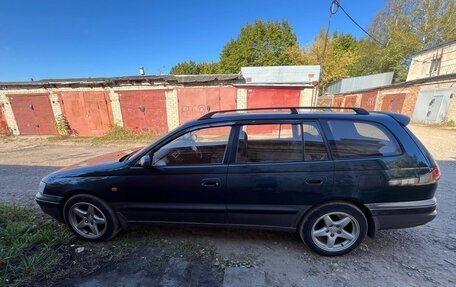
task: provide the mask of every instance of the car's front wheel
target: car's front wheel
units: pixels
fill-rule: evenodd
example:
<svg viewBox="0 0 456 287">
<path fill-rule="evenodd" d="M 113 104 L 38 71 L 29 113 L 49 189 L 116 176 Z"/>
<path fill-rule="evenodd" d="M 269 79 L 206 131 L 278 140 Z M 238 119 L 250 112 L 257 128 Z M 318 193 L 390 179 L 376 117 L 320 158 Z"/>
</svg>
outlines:
<svg viewBox="0 0 456 287">
<path fill-rule="evenodd" d="M 318 207 L 309 214 L 302 223 L 300 227 L 300 235 L 303 241 L 313 250 L 323 255 L 332 256 L 344 255 L 356 248 L 364 239 L 367 233 L 368 225 L 366 218 L 362 211 L 354 205 L 346 203 L 330 203 Z"/>
<path fill-rule="evenodd" d="M 63 212 L 66 222 L 74 234 L 80 238 L 87 241 L 96 242 L 105 241 L 110 239 L 118 233 L 119 227 L 117 219 L 113 211 L 105 202 L 98 198 L 91 195 L 82 194 L 71 197 L 65 204 Z"/>
</svg>

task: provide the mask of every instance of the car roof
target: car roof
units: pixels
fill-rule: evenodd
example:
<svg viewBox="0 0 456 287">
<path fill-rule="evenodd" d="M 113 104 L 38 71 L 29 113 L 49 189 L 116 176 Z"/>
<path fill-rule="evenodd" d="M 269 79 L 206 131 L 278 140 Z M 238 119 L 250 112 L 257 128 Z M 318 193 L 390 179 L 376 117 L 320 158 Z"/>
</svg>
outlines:
<svg viewBox="0 0 456 287">
<path fill-rule="evenodd" d="M 303 120 L 307 119 L 311 120 L 322 119 L 333 119 L 356 120 L 369 120 L 377 122 L 385 122 L 389 121 L 393 118 L 404 125 L 407 125 L 409 121 L 409 117 L 399 114 L 380 112 L 375 112 L 371 111 L 364 114 L 341 112 L 326 112 L 301 112 L 297 113 L 281 112 L 272 112 L 236 113 L 238 112 L 230 113 L 218 113 L 214 114 L 210 117 L 202 117 L 199 119 L 187 122 L 182 126 L 192 126 L 201 124 L 224 123 L 222 122 L 253 121 L 258 120 L 262 121 L 271 120 Z"/>
</svg>

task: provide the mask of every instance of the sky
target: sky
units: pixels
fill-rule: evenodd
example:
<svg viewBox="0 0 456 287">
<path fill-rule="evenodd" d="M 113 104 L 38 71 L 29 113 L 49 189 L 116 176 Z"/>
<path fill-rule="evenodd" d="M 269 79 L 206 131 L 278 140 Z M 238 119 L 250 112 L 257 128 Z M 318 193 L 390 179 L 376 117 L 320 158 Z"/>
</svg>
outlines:
<svg viewBox="0 0 456 287">
<path fill-rule="evenodd" d="M 279 21 L 287 20 L 294 30 L 301 45 L 310 44 L 321 28 L 326 27 L 328 21 L 330 0 L 275 1 L 271 0 L 223 1 L 192 0 L 182 1 L 145 1 L 133 0 L 127 1 L 85 0 L 0 0 L 0 81 L 24 81 L 57 78 L 102 77 L 139 75 L 139 67 L 144 66 L 147 75 L 166 74 L 174 64 L 185 60 L 204 61 L 217 61 L 223 46 L 231 39 L 237 37 L 241 27 L 258 19 Z M 358 23 L 367 28 L 377 12 L 385 5 L 386 0 L 341 0 L 340 2 Z M 359 38 L 364 36 L 363 32 L 351 22 L 340 10 L 333 18 L 331 29 L 344 33 L 349 33 Z"/>
</svg>

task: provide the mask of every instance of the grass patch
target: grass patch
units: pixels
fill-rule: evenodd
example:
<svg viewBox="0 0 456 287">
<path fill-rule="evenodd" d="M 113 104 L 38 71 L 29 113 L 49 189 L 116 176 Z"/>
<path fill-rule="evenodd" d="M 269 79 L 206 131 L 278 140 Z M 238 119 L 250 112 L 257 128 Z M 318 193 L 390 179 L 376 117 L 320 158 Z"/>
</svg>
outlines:
<svg viewBox="0 0 456 287">
<path fill-rule="evenodd" d="M 163 236 L 159 229 L 152 228 L 144 228 L 144 226 L 132 226 L 125 231 L 121 233 L 112 240 L 102 244 L 107 244 L 113 255 L 115 259 L 120 259 L 125 255 L 136 251 L 140 248 L 144 246 L 155 247 L 161 247 L 165 245 L 165 240 L 161 238 Z"/>
<path fill-rule="evenodd" d="M 115 126 L 111 128 L 111 129 L 107 134 L 102 136 L 93 138 L 92 141 L 94 143 L 119 142 L 117 141 L 147 141 L 149 142 L 157 140 L 159 136 L 158 135 L 150 134 L 138 134 L 124 128 L 116 126 Z"/>
<path fill-rule="evenodd" d="M 56 265 L 59 260 L 58 252 L 62 245 L 67 243 L 71 240 L 72 236 L 64 225 L 58 224 L 50 218 L 38 212 L 35 208 L 4 204 L 0 204 L 0 285 L 20 286 L 29 284 L 32 279 L 40 276 Z"/>
<path fill-rule="evenodd" d="M 216 254 L 215 247 L 207 242 L 199 242 L 188 240 L 183 241 L 179 242 L 175 245 L 174 250 L 174 256 L 182 257 L 186 257 L 195 256 L 206 260 L 210 260 L 215 257 Z"/>
<path fill-rule="evenodd" d="M 131 131 L 122 127 L 115 126 L 110 129 L 108 133 L 102 136 L 96 137 L 78 137 L 65 135 L 61 135 L 48 137 L 48 141 L 52 142 L 67 141 L 83 143 L 89 143 L 95 145 L 107 144 L 112 143 L 140 143 L 149 144 L 157 140 L 162 135 L 150 134 L 138 134 Z"/>
<path fill-rule="evenodd" d="M 244 256 L 241 258 L 236 259 L 220 258 L 222 259 L 216 258 L 215 261 L 215 266 L 220 269 L 223 270 L 229 267 L 237 267 L 252 268 L 256 268 L 258 264 L 258 263 L 255 257 L 247 255 L 248 256 Z"/>
<path fill-rule="evenodd" d="M 453 120 L 445 120 L 443 124 L 443 126 L 448 127 L 454 127 L 456 126 L 456 122 Z"/>
<path fill-rule="evenodd" d="M 161 246 L 165 244 L 160 237 L 162 233 L 156 230 L 137 227 L 121 234 L 109 242 L 97 243 L 83 242 L 74 237 L 66 225 L 58 223 L 53 219 L 43 213 L 38 208 L 0 203 L 0 286 L 43 286 L 50 285 L 71 275 L 82 275 L 90 273 L 98 269 L 108 262 L 115 262 L 123 259 L 140 248 L 146 246 Z M 77 253 L 77 249 L 82 247 L 83 251 Z"/>
<path fill-rule="evenodd" d="M 0 286 L 48 286 L 61 283 L 65 280 L 72 280 L 76 278 L 81 278 L 106 266 L 131 261 L 133 265 L 138 260 L 145 260 L 149 268 L 163 268 L 171 257 L 185 257 L 191 260 L 195 259 L 212 264 L 216 256 L 215 247 L 208 242 L 201 242 L 187 239 L 175 240 L 175 236 L 180 237 L 190 234 L 188 230 L 157 227 L 148 227 L 140 225 L 132 226 L 108 242 L 96 243 L 85 242 L 78 239 L 71 233 L 66 225 L 60 224 L 37 208 L 28 206 L 22 206 L 0 203 Z M 226 262 L 227 265 L 233 265 L 233 262 Z"/>
</svg>

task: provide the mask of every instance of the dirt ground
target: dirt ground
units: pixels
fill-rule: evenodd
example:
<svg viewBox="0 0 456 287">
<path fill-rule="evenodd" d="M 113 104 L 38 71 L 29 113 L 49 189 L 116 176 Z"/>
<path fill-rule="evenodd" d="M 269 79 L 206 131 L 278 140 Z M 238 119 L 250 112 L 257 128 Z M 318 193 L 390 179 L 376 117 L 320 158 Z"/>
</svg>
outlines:
<svg viewBox="0 0 456 287">
<path fill-rule="evenodd" d="M 275 286 L 456 286 L 456 192 L 454 188 L 456 181 L 456 130 L 412 125 L 411 129 L 424 143 L 437 160 L 442 170 L 442 178 L 436 195 L 438 202 L 438 217 L 427 225 L 408 229 L 380 231 L 373 239 L 369 238 L 355 251 L 343 257 L 331 258 L 316 255 L 301 243 L 296 235 L 278 232 L 193 228 L 166 228 L 175 240 L 189 240 L 214 245 L 218 259 L 228 262 L 240 262 L 245 266 L 265 271 L 268 285 Z M 142 145 L 133 143 L 118 145 L 111 144 L 97 145 L 67 141 L 61 142 L 50 142 L 45 138 L 34 137 L 26 138 L 9 138 L 0 138 L 0 200 L 10 202 L 25 204 L 33 203 L 33 198 L 40 178 L 55 169 L 103 153 Z M 121 273 L 101 268 L 78 286 L 88 286 L 98 278 L 117 276 L 123 277 Z M 135 264 L 133 257 L 128 264 Z M 153 230 L 157 227 L 145 227 Z"/>
</svg>

